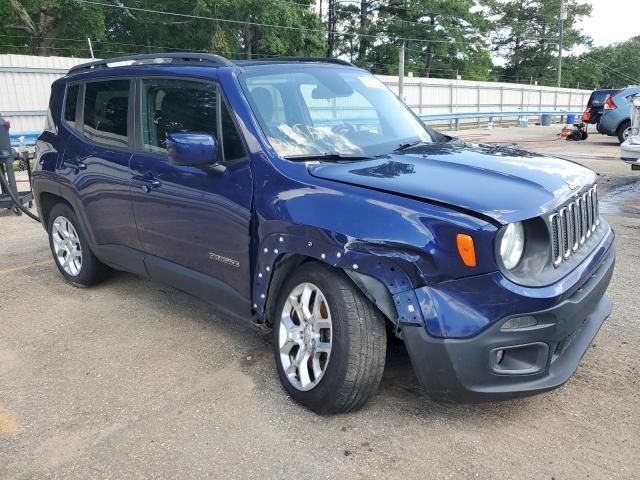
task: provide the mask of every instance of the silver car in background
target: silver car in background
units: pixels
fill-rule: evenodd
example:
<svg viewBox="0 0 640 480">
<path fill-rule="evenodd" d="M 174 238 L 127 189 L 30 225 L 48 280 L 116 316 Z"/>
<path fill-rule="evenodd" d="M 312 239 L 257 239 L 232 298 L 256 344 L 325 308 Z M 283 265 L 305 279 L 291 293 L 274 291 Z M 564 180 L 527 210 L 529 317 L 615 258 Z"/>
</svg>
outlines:
<svg viewBox="0 0 640 480">
<path fill-rule="evenodd" d="M 621 146 L 621 159 L 632 165 L 632 169 L 636 170 L 640 170 L 640 94 L 638 94 L 627 100 L 631 103 L 631 129 L 628 138 Z"/>
</svg>

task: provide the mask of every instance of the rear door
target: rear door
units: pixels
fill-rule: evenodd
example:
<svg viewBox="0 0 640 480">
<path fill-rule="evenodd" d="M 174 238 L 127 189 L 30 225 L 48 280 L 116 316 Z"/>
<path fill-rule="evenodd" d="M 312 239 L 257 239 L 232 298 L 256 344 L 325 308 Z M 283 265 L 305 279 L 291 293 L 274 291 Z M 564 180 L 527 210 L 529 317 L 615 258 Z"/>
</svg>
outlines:
<svg viewBox="0 0 640 480">
<path fill-rule="evenodd" d="M 129 165 L 132 149 L 134 83 L 127 79 L 112 80 L 89 81 L 67 87 L 64 118 L 71 131 L 59 169 L 60 173 L 70 182 L 78 197 L 92 237 L 97 245 L 122 245 L 140 249 L 130 197 L 130 178 Z M 78 95 L 76 103 L 69 96 Z M 67 111 L 75 108 L 76 112 Z"/>
<path fill-rule="evenodd" d="M 251 215 L 252 179 L 247 150 L 229 110 L 215 83 L 208 81 L 155 77 L 139 79 L 137 88 L 140 92 L 137 113 L 139 151 L 132 158 L 132 198 L 139 235 L 144 251 L 158 258 L 218 280 L 231 287 L 245 300 L 250 300 L 249 232 Z M 166 134 L 178 131 L 182 132 L 195 131 L 213 134 L 220 144 L 219 158 L 225 170 L 204 167 L 176 166 L 169 161 L 166 151 Z M 154 262 L 154 258 L 147 258 L 148 266 Z M 186 271 L 176 268 L 184 276 Z M 163 263 L 163 268 L 174 268 Z"/>
</svg>

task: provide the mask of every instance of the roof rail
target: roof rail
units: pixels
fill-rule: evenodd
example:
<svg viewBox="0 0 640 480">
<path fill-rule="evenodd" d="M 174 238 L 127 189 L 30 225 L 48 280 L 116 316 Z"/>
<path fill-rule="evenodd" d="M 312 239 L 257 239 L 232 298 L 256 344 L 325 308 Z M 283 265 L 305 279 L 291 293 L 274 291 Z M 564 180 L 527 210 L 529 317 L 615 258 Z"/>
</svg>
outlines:
<svg viewBox="0 0 640 480">
<path fill-rule="evenodd" d="M 347 61 L 338 58 L 332 57 L 307 57 L 285 56 L 280 57 L 276 56 L 277 57 L 254 57 L 250 59 L 243 60 L 248 63 L 252 61 L 271 62 L 277 63 L 282 61 L 287 62 L 307 62 L 330 63 L 348 66 L 354 66 L 353 64 Z"/>
<path fill-rule="evenodd" d="M 212 54 L 187 52 L 185 53 L 174 52 L 170 53 L 139 54 L 117 57 L 84 63 L 73 67 L 68 71 L 68 74 L 97 69 L 107 68 L 112 64 L 126 62 L 131 62 L 127 65 L 154 64 L 169 64 L 183 63 L 195 65 L 226 66 L 231 66 L 234 64 L 222 56 Z"/>
</svg>

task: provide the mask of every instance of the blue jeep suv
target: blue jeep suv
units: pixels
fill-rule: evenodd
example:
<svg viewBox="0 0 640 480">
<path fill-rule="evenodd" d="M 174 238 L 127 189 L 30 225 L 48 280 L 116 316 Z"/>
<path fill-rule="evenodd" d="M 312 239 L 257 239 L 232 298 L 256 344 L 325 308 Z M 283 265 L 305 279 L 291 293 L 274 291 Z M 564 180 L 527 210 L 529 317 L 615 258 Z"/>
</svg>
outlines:
<svg viewBox="0 0 640 480">
<path fill-rule="evenodd" d="M 599 212 L 595 173 L 574 163 L 504 147 L 469 144 L 438 133 L 427 127 L 373 75 L 340 60 L 311 58 L 235 61 L 204 54 L 149 54 L 98 61 L 75 67 L 53 84 L 46 131 L 39 137 L 33 185 L 39 211 L 59 271 L 73 285 L 85 287 L 102 280 L 110 269 L 131 272 L 175 287 L 211 303 L 222 312 L 272 328 L 276 367 L 285 390 L 297 401 L 321 414 L 356 410 L 375 394 L 383 374 L 388 336 L 404 341 L 419 381 L 436 397 L 471 401 L 528 395 L 549 390 L 566 383 L 612 308 L 605 294 L 614 266 L 614 234 Z"/>
</svg>

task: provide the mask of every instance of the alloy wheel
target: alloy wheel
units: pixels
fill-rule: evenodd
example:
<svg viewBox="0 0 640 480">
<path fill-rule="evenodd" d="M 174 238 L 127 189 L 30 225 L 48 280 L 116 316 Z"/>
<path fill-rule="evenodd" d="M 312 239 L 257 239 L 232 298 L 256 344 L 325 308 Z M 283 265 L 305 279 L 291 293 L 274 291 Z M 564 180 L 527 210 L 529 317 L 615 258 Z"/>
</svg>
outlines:
<svg viewBox="0 0 640 480">
<path fill-rule="evenodd" d="M 56 259 L 63 270 L 70 276 L 78 276 L 82 267 L 82 250 L 77 231 L 71 222 L 66 218 L 62 216 L 57 216 L 53 222 L 51 235 Z"/>
<path fill-rule="evenodd" d="M 289 294 L 285 303 L 280 317 L 279 342 L 279 351 L 282 367 L 289 382 L 298 390 L 307 391 L 317 386 L 326 371 L 330 357 L 332 345 L 332 321 L 328 303 L 322 291 L 315 285 L 311 283 L 302 283 L 294 288 Z"/>
</svg>

